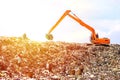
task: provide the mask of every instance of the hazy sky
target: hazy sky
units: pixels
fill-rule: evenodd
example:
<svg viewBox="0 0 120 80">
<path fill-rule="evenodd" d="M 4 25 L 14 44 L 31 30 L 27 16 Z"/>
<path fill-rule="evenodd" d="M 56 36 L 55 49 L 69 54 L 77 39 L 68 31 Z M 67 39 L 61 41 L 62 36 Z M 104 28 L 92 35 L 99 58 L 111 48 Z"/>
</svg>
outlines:
<svg viewBox="0 0 120 80">
<path fill-rule="evenodd" d="M 65 11 L 69 9 L 70 10 L 74 13 L 82 20 L 86 23 L 93 27 L 99 35 L 101 37 L 107 37 L 111 39 L 111 43 L 119 43 L 120 45 L 120 37 L 118 36 L 120 33 L 120 0 L 0 0 L 0 36 L 20 36 L 24 33 L 26 33 L 27 34 L 29 38 L 36 40 L 42 41 L 46 40 L 45 37 L 45 35 L 48 31 L 57 21 L 62 15 Z M 54 40 L 56 41 L 60 41 L 79 42 L 89 42 L 89 39 L 91 32 L 85 28 L 80 25 L 72 19 L 68 17 L 66 17 L 57 27 L 52 33 L 54 36 Z"/>
</svg>

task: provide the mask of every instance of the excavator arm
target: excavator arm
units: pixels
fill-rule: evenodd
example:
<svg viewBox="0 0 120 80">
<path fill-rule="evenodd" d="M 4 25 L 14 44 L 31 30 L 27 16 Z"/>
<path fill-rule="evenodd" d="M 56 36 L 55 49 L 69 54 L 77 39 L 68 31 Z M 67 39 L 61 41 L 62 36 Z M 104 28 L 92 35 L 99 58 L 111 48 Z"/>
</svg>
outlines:
<svg viewBox="0 0 120 80">
<path fill-rule="evenodd" d="M 73 13 L 72 14 L 71 10 L 66 10 L 65 12 L 56 23 L 48 32 L 46 35 L 46 37 L 48 40 L 52 40 L 53 38 L 52 34 L 51 33 L 63 19 L 67 16 L 69 16 L 70 17 L 81 25 L 91 31 L 92 35 L 91 33 L 91 41 L 90 39 L 91 43 L 98 44 L 110 44 L 110 39 L 106 38 L 98 38 L 98 34 L 96 34 L 94 28 L 93 28 L 87 24 L 85 23 L 80 19 Z M 70 15 L 70 13 L 71 13 L 71 14 Z"/>
</svg>

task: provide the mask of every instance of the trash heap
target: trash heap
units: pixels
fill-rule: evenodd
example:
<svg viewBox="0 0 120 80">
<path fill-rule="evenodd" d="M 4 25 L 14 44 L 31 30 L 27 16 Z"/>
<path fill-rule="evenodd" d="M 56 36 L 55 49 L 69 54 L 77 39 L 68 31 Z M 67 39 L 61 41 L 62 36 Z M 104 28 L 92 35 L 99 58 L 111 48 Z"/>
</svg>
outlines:
<svg viewBox="0 0 120 80">
<path fill-rule="evenodd" d="M 99 80 L 119 80 L 120 78 L 120 45 L 116 44 L 104 45 L 99 45 L 84 43 L 72 43 L 64 42 L 56 41 L 58 42 L 52 41 L 40 42 L 36 41 L 32 41 L 28 39 L 19 37 L 0 37 L 0 79 L 11 80 L 9 79 L 20 80 L 25 80 L 29 79 L 34 80 Z"/>
</svg>

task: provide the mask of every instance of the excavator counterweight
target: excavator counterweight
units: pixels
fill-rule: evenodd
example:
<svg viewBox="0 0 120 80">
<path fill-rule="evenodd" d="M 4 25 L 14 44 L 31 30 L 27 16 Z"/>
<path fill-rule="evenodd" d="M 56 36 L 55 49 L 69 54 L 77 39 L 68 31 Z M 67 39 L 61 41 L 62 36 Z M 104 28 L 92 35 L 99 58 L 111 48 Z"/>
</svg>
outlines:
<svg viewBox="0 0 120 80">
<path fill-rule="evenodd" d="M 46 38 L 49 40 L 53 40 L 53 37 L 51 33 L 63 19 L 67 16 L 68 16 L 77 22 L 82 26 L 86 28 L 91 31 L 92 35 L 91 33 L 91 37 L 90 40 L 91 38 L 90 42 L 94 44 L 110 44 L 110 39 L 106 38 L 99 38 L 97 33 L 96 35 L 95 29 L 94 31 L 94 28 L 93 28 L 87 24 L 85 23 L 80 19 L 73 13 L 72 14 L 71 10 L 66 10 L 62 16 L 60 18 L 55 24 L 55 26 L 54 24 L 52 28 L 51 26 L 51 28 L 46 35 Z"/>
</svg>

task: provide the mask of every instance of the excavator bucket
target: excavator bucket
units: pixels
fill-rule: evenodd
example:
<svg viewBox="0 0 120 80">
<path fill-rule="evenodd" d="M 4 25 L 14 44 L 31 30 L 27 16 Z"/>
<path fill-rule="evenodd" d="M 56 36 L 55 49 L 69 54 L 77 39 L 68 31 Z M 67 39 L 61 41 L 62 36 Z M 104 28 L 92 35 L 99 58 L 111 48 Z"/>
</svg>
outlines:
<svg viewBox="0 0 120 80">
<path fill-rule="evenodd" d="M 49 40 L 53 40 L 53 35 L 51 34 L 46 34 L 46 38 Z"/>
</svg>

